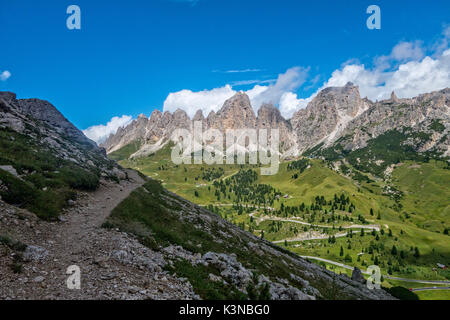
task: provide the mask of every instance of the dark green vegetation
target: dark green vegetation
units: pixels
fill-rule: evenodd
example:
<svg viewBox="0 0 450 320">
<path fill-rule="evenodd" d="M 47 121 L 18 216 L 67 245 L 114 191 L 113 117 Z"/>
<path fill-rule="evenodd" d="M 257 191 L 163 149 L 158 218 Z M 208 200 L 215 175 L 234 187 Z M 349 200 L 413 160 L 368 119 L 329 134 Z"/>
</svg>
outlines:
<svg viewBox="0 0 450 320">
<path fill-rule="evenodd" d="M 12 250 L 21 252 L 25 251 L 26 247 L 26 245 L 18 241 L 14 240 L 7 236 L 0 235 L 0 244 L 8 247 Z"/>
<path fill-rule="evenodd" d="M 429 127 L 429 129 L 437 132 L 441 133 L 445 130 L 445 126 L 441 123 L 441 120 L 434 120 Z"/>
<path fill-rule="evenodd" d="M 403 128 L 403 131 L 392 130 L 388 131 L 374 139 L 369 140 L 366 147 L 352 151 L 346 151 L 341 144 L 347 137 L 340 138 L 333 147 L 321 149 L 322 145 L 319 145 L 305 152 L 305 156 L 321 156 L 330 161 L 340 160 L 344 158 L 356 169 L 363 172 L 371 173 L 377 176 L 381 177 L 386 168 L 393 164 L 397 164 L 403 161 L 408 160 L 423 162 L 427 162 L 431 159 L 440 159 L 439 155 L 431 152 L 421 153 L 416 152 L 413 146 L 405 143 L 409 139 L 415 139 L 414 146 L 422 144 L 429 140 L 430 134 L 418 132 L 414 132 L 408 128 Z M 435 121 L 432 125 L 433 130 L 440 130 L 439 122 Z"/>
<path fill-rule="evenodd" d="M 309 164 L 310 166 L 310 161 L 307 159 L 301 159 L 292 162 L 288 164 L 287 169 L 289 171 L 297 171 L 293 174 L 292 178 L 295 179 L 297 179 L 300 173 L 301 175 L 307 168 Z"/>
<path fill-rule="evenodd" d="M 201 265 L 194 266 L 189 262 L 185 260 L 176 261 L 173 266 L 168 266 L 167 270 L 180 276 L 189 279 L 196 293 L 204 299 L 211 300 L 246 300 L 248 296 L 237 290 L 231 285 L 226 285 L 222 282 L 214 282 L 209 279 L 209 274 L 218 274 L 217 270 L 214 267 Z"/>
<path fill-rule="evenodd" d="M 401 300 L 419 300 L 419 297 L 413 292 L 403 287 L 399 286 L 395 286 L 387 289 L 388 292 L 395 297 Z"/>
<path fill-rule="evenodd" d="M 224 169 L 219 167 L 217 170 L 213 167 L 214 168 L 206 168 L 203 172 L 202 176 L 202 180 L 207 181 L 209 182 L 217 179 L 223 176 L 224 172 Z M 197 179 L 198 181 L 198 178 Z"/>
<path fill-rule="evenodd" d="M 23 261 L 22 255 L 25 250 L 26 250 L 27 246 L 21 242 L 16 240 L 11 239 L 9 236 L 1 235 L 0 233 L 0 246 L 2 245 L 6 247 L 8 250 L 7 249 L 7 254 L 11 253 L 8 251 L 11 251 L 15 253 L 12 255 L 13 259 L 12 264 L 11 262 L 10 268 L 13 272 L 18 274 L 22 273 L 22 266 L 23 268 L 22 259 Z"/>
<path fill-rule="evenodd" d="M 255 170 L 251 169 L 246 170 L 240 170 L 235 174 L 228 178 L 213 182 L 214 191 L 214 195 L 219 202 L 224 199 L 234 202 L 236 206 L 246 204 L 253 206 L 263 207 L 272 205 L 276 198 L 280 196 L 280 192 L 275 190 L 271 185 L 254 183 L 258 180 L 258 175 Z"/>
<path fill-rule="evenodd" d="M 72 162 L 58 158 L 49 150 L 46 150 L 29 137 L 7 129 L 0 129 L 0 165 L 12 165 L 16 170 L 20 178 L 0 169 L 0 194 L 3 200 L 11 204 L 26 208 L 35 213 L 43 219 L 52 220 L 56 219 L 69 199 L 73 199 L 75 195 L 74 190 L 94 190 L 98 186 L 100 172 L 93 170 L 89 171 L 78 166 Z"/>
</svg>

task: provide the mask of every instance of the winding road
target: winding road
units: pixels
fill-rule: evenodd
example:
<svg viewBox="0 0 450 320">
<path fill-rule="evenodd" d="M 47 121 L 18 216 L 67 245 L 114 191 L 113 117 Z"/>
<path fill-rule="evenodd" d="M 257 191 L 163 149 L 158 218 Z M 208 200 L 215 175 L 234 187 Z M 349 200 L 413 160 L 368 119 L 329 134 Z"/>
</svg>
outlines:
<svg viewBox="0 0 450 320">
<path fill-rule="evenodd" d="M 271 221 L 275 221 L 288 222 L 320 228 L 325 228 L 329 229 L 333 228 L 333 226 L 323 225 L 317 225 L 298 220 L 294 219 L 290 219 L 275 217 L 264 216 L 258 217 L 253 216 L 258 212 L 253 212 L 248 215 L 258 220 L 256 221 L 259 223 L 266 220 Z M 302 236 L 294 238 L 271 241 L 274 243 L 295 242 L 302 241 L 315 240 L 319 240 L 328 239 L 330 235 L 325 234 L 323 235 L 312 236 L 306 237 L 302 237 Z M 363 229 L 380 231 L 379 225 L 352 225 L 348 226 L 342 226 L 341 229 Z M 350 232 L 346 232 L 344 233 L 338 233 L 334 235 L 335 238 L 346 237 Z M 338 229 L 339 227 L 334 226 L 334 228 Z"/>
<path fill-rule="evenodd" d="M 437 290 L 450 290 L 450 286 L 446 287 L 429 287 L 417 288 L 413 288 L 410 290 L 414 292 L 418 291 L 422 291 Z"/>
<path fill-rule="evenodd" d="M 450 281 L 440 280 L 429 280 L 411 279 L 405 278 L 395 277 L 384 275 L 382 276 L 387 279 L 401 281 L 417 283 L 428 284 L 439 284 L 450 285 Z M 335 265 L 346 269 L 352 270 L 355 268 L 354 267 L 330 260 L 318 257 L 310 256 L 301 256 L 302 258 L 320 261 Z M 434 287 L 430 289 L 427 290 L 444 290 L 444 288 L 450 288 L 450 287 Z M 423 288 L 416 288 L 418 289 L 413 289 L 413 291 L 421 291 L 426 290 Z M 364 274 L 370 274 L 366 271 L 360 270 Z"/>
</svg>

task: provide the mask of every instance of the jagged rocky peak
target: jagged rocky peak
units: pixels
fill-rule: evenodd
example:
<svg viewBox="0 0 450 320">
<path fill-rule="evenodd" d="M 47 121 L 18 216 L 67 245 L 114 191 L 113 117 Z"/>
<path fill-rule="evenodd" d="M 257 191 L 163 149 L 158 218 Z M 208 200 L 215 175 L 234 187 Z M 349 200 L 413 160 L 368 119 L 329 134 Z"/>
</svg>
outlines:
<svg viewBox="0 0 450 320">
<path fill-rule="evenodd" d="M 173 114 L 173 118 L 177 120 L 190 120 L 190 118 L 189 117 L 185 111 L 181 109 L 177 109 Z"/>
<path fill-rule="evenodd" d="M 335 108 L 335 111 L 340 113 L 341 117 L 343 115 L 355 116 L 358 112 L 363 104 L 363 102 L 360 95 L 358 86 L 355 86 L 352 82 L 348 82 L 345 86 L 341 87 L 331 87 L 323 89 L 313 100 L 311 103 L 314 104 L 314 103 L 318 104 L 322 103 L 327 104 Z"/>
<path fill-rule="evenodd" d="M 257 128 L 273 128 L 288 127 L 290 126 L 288 122 L 281 114 L 278 108 L 271 104 L 262 104 L 258 110 L 257 123 Z"/>
<path fill-rule="evenodd" d="M 203 115 L 203 113 L 201 109 L 198 109 L 193 118 L 193 121 L 203 121 L 205 119 Z"/>
<path fill-rule="evenodd" d="M 408 98 L 398 99 L 393 92 L 390 99 L 377 102 L 373 104 L 371 108 L 367 110 L 349 123 L 346 129 L 341 135 L 344 139 L 339 143 L 347 150 L 355 150 L 365 147 L 370 139 L 373 139 L 390 130 L 395 129 L 402 132 L 407 128 L 413 132 L 420 132 L 425 133 L 424 137 L 428 136 L 430 137 L 422 141 L 412 139 L 408 143 L 418 152 L 430 151 L 442 153 L 446 156 L 450 154 L 450 141 L 448 138 L 448 124 L 450 121 L 450 91 L 448 88 L 443 90 L 422 94 L 413 98 Z M 433 124 L 437 121 L 445 126 L 442 130 L 433 130 Z"/>
<path fill-rule="evenodd" d="M 168 124 L 173 118 L 173 116 L 171 112 L 167 111 L 165 111 L 162 116 L 162 120 L 163 124 Z"/>
<path fill-rule="evenodd" d="M 391 96 L 391 101 L 396 102 L 398 102 L 399 99 L 397 97 L 394 91 L 392 91 Z"/>
<path fill-rule="evenodd" d="M 12 92 L 4 91 L 5 92 L 0 92 L 0 99 L 2 99 L 7 102 L 10 102 L 16 100 L 16 94 Z"/>
<path fill-rule="evenodd" d="M 159 120 L 152 119 L 147 118 L 144 114 L 140 114 L 137 119 L 133 120 L 129 125 L 125 127 L 121 127 L 117 130 L 115 134 L 111 134 L 105 141 L 100 144 L 100 146 L 106 149 L 107 153 L 113 152 L 132 142 L 141 140 L 145 139 L 147 131 L 147 126 L 153 121 L 158 124 Z"/>
<path fill-rule="evenodd" d="M 261 106 L 258 110 L 258 119 L 263 119 L 268 121 L 266 122 L 277 122 L 282 119 L 283 120 L 284 120 L 278 108 L 277 108 L 272 104 L 267 104 L 265 103 L 261 105 Z"/>
<path fill-rule="evenodd" d="M 358 87 L 349 81 L 344 87 L 329 87 L 321 90 L 315 98 L 308 104 L 306 108 L 295 112 L 291 120 L 292 125 L 297 137 L 297 141 L 300 153 L 322 141 L 331 142 L 342 132 L 350 121 L 366 110 L 369 106 L 368 101 L 361 99 Z"/>
<path fill-rule="evenodd" d="M 225 102 L 218 112 L 211 111 L 206 118 L 199 109 L 192 120 L 203 122 L 203 128 L 215 128 L 220 130 L 246 128 L 257 128 L 280 129 L 280 138 L 283 146 L 281 152 L 287 157 L 299 155 L 306 150 L 323 142 L 327 147 L 345 135 L 351 135 L 357 128 L 371 127 L 371 136 L 363 132 L 355 137 L 351 148 L 363 146 L 366 140 L 390 129 L 394 129 L 406 124 L 412 127 L 422 122 L 425 127 L 424 119 L 442 119 L 445 124 L 449 116 L 449 89 L 423 94 L 417 97 L 409 99 L 398 99 L 394 92 L 390 99 L 374 103 L 367 98 L 361 99 L 358 86 L 350 82 L 342 87 L 331 87 L 323 89 L 305 108 L 297 111 L 289 121 L 283 118 L 278 108 L 271 104 L 264 104 L 259 108 L 257 118 L 248 96 L 242 92 L 237 93 Z M 140 130 L 135 121 L 110 139 L 108 152 L 116 150 L 141 137 L 148 146 L 142 146 L 147 151 L 138 153 L 144 155 L 149 151 L 156 151 L 167 143 L 174 129 L 179 128 L 192 129 L 192 122 L 184 111 L 178 110 L 173 114 L 167 111 L 162 113 L 156 109 L 152 114 L 144 130 Z M 392 116 L 396 108 L 401 105 L 403 114 L 396 118 Z"/>
<path fill-rule="evenodd" d="M 206 119 L 206 121 L 208 125 L 208 127 L 212 127 L 213 122 L 214 123 L 216 115 L 216 114 L 212 109 L 208 115 Z"/>
<path fill-rule="evenodd" d="M 160 110 L 156 109 L 152 112 L 152 113 L 149 119 L 150 124 L 154 124 L 159 121 L 162 117 L 162 112 Z"/>
<path fill-rule="evenodd" d="M 227 100 L 225 102 L 222 108 L 215 114 L 214 121 L 212 126 L 220 129 L 241 128 L 254 128 L 256 125 L 256 117 L 250 102 L 248 95 L 242 92 L 237 92 L 234 96 Z"/>
</svg>

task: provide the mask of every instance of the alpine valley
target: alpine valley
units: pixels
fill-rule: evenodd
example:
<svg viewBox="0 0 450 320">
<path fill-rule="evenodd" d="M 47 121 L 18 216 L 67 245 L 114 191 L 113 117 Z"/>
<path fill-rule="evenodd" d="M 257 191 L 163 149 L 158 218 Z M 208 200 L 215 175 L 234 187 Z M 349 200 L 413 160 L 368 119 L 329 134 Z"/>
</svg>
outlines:
<svg viewBox="0 0 450 320">
<path fill-rule="evenodd" d="M 36 99 L 19 99 L 11 92 L 0 92 L 0 299 L 7 299 L 404 299 L 450 298 L 444 288 L 450 285 L 450 273 L 446 267 L 450 261 L 450 165 L 450 123 L 450 88 L 400 100 L 393 92 L 390 99 L 376 102 L 361 97 L 357 86 L 349 82 L 346 86 L 325 88 L 303 109 L 297 110 L 291 119 L 284 119 L 275 105 L 264 104 L 255 112 L 248 96 L 241 92 L 226 101 L 221 109 L 206 116 L 199 110 L 191 120 L 183 109 L 172 113 L 155 111 L 148 117 L 141 115 L 126 127 L 120 128 L 99 146 L 87 138 L 50 103 Z M 260 175 L 260 165 L 240 164 L 174 164 L 171 160 L 173 130 L 182 128 L 192 131 L 196 120 L 201 122 L 204 129 L 279 129 L 281 162 L 276 175 Z M 67 266 L 77 265 L 81 268 L 83 290 L 70 290 L 65 286 Z M 374 266 L 379 268 L 381 288 L 370 290 L 366 283 Z M 430 285 L 439 289 L 431 291 L 419 290 Z"/>
<path fill-rule="evenodd" d="M 390 99 L 376 102 L 361 97 L 357 86 L 349 83 L 343 87 L 330 87 L 323 90 L 303 109 L 297 110 L 291 119 L 283 119 L 277 107 L 265 103 L 255 113 L 248 96 L 241 92 L 226 101 L 218 112 L 212 112 L 205 118 L 200 109 L 191 120 L 182 109 L 173 113 L 154 111 L 149 118 L 143 115 L 111 136 L 102 144 L 111 159 L 117 160 L 123 167 L 136 169 L 145 175 L 161 182 L 162 187 L 210 211 L 244 231 L 268 241 L 338 274 L 358 277 L 353 270 L 363 270 L 359 278 L 369 277 L 363 273 L 371 264 L 380 267 L 384 288 L 414 288 L 420 298 L 448 298 L 448 291 L 436 290 L 431 293 L 418 290 L 423 287 L 438 286 L 448 287 L 450 274 L 446 268 L 449 262 L 450 184 L 449 162 L 450 148 L 449 127 L 450 111 L 449 107 L 450 89 L 427 93 L 408 99 L 399 99 L 393 91 Z M 280 156 L 282 160 L 278 173 L 272 176 L 260 175 L 259 165 L 216 165 L 172 164 L 171 151 L 174 143 L 170 137 L 175 128 L 183 128 L 192 132 L 195 121 L 201 121 L 204 129 L 214 128 L 220 130 L 248 128 L 263 129 L 280 129 Z"/>
</svg>

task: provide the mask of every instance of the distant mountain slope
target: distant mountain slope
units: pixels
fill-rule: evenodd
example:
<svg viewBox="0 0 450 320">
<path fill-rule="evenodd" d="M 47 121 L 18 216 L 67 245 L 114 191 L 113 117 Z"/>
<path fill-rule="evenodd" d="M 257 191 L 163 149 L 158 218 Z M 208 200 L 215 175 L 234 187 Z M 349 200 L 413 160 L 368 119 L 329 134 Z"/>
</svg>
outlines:
<svg viewBox="0 0 450 320">
<path fill-rule="evenodd" d="M 445 89 L 440 91 L 422 95 L 412 99 L 397 99 L 393 93 L 391 100 L 378 102 L 349 123 L 341 135 L 330 144 L 323 143 L 306 151 L 306 155 L 322 156 L 327 159 L 332 160 L 345 157 L 350 159 L 353 165 L 361 167 L 366 166 L 365 170 L 379 173 L 390 165 L 405 159 L 440 157 L 444 158 L 450 156 L 450 138 L 448 134 L 450 129 L 450 89 Z"/>
<path fill-rule="evenodd" d="M 200 110 L 191 121 L 184 111 L 178 109 L 175 113 L 154 111 L 149 119 L 142 115 L 126 127 L 118 130 L 116 134 L 110 136 L 102 145 L 110 153 L 118 150 L 132 143 L 141 145 L 132 157 L 144 156 L 155 152 L 167 144 L 175 128 L 183 128 L 193 131 L 193 121 L 202 121 L 204 131 L 208 128 L 215 128 L 223 130 L 241 128 L 255 128 L 280 129 L 280 150 L 283 158 L 298 156 L 306 152 L 311 155 L 311 150 L 324 149 L 334 145 L 341 144 L 345 150 L 354 150 L 366 147 L 369 141 L 391 130 L 408 130 L 412 133 L 407 143 L 412 146 L 415 152 L 433 151 L 436 156 L 450 156 L 450 140 L 448 136 L 450 113 L 448 88 L 409 99 L 398 99 L 393 92 L 391 99 L 378 102 L 372 102 L 366 98 L 362 99 L 357 86 L 349 83 L 343 87 L 332 87 L 324 89 L 303 109 L 297 111 L 290 120 L 284 119 L 274 105 L 263 105 L 255 116 L 247 94 L 239 93 L 225 102 L 222 108 L 217 113 L 211 112 L 206 119 Z M 427 137 L 419 142 L 416 137 Z"/>
</svg>

